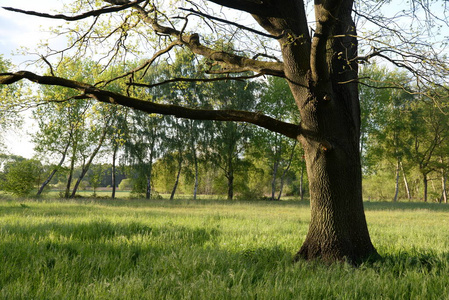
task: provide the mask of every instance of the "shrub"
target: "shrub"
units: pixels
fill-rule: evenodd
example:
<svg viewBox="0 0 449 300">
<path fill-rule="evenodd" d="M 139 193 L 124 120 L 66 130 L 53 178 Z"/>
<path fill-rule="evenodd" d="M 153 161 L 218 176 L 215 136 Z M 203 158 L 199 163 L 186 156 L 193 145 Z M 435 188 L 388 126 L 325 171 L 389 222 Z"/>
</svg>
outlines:
<svg viewBox="0 0 449 300">
<path fill-rule="evenodd" d="M 3 183 L 2 182 L 1 187 L 4 191 L 20 196 L 26 196 L 30 194 L 38 183 L 42 167 L 40 162 L 36 160 L 24 160 L 11 163 L 7 168 Z"/>
</svg>

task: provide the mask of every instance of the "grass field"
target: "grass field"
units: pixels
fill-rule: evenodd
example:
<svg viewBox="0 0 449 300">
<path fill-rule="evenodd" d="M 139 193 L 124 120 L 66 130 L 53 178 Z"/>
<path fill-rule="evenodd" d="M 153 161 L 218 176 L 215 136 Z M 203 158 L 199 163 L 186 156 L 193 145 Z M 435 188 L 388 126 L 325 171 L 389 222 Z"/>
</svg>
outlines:
<svg viewBox="0 0 449 300">
<path fill-rule="evenodd" d="M 288 299 L 449 299 L 449 206 L 434 204 L 408 203 L 366 203 L 367 218 L 373 242 L 384 259 L 355 268 L 344 264 L 328 266 L 315 262 L 292 263 L 292 258 L 304 239 L 309 221 L 309 208 L 306 202 L 283 202 L 171 201 L 101 200 L 54 201 L 10 200 L 0 200 L 0 299 Z"/>
</svg>

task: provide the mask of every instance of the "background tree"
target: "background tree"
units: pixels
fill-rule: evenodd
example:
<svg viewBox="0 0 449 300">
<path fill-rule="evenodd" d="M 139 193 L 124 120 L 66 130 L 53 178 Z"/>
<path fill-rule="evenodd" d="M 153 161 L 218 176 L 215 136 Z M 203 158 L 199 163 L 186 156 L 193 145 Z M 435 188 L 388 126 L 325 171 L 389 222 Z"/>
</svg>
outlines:
<svg viewBox="0 0 449 300">
<path fill-rule="evenodd" d="M 415 101 L 413 95 L 407 92 L 406 87 L 411 90 L 409 86 L 410 78 L 404 73 L 398 73 L 397 71 L 379 67 L 374 65 L 363 69 L 362 75 L 370 78 L 371 82 L 369 86 L 363 84 L 360 89 L 361 99 L 361 114 L 362 126 L 361 145 L 360 143 L 365 170 L 365 174 L 371 176 L 382 176 L 382 171 L 385 171 L 388 177 L 384 179 L 390 182 L 394 182 L 393 201 L 397 201 L 399 192 L 399 186 L 400 170 L 404 171 L 403 165 L 407 160 L 410 155 L 412 141 L 410 133 L 409 135 L 411 125 L 409 116 L 411 104 Z M 407 175 L 403 172 L 404 179 Z"/>
<path fill-rule="evenodd" d="M 280 134 L 262 129 L 256 129 L 256 133 L 253 138 L 252 144 L 254 145 L 252 154 L 261 159 L 267 160 L 267 162 L 270 166 L 271 170 L 271 200 L 280 200 L 282 192 L 284 179 L 293 161 L 295 152 L 300 153 L 295 150 L 297 143 Z M 266 87 L 261 94 L 261 100 L 257 105 L 257 110 L 266 112 L 271 117 L 285 121 L 298 122 L 299 117 L 292 94 L 289 93 L 287 83 L 283 79 L 272 77 L 267 80 Z M 279 187 L 279 194 L 275 198 L 275 193 Z M 280 177 L 280 184 L 276 183 Z"/>
<path fill-rule="evenodd" d="M 91 169 L 91 173 L 88 181 L 90 185 L 93 189 L 93 196 L 96 197 L 96 189 L 100 186 L 101 182 L 103 176 L 104 168 L 101 164 L 96 164 L 98 165 L 92 165 L 90 169 Z"/>
<path fill-rule="evenodd" d="M 161 141 L 163 134 L 163 129 L 159 124 L 161 121 L 159 117 L 155 116 L 149 117 L 139 112 L 135 112 L 128 116 L 129 124 L 125 132 L 126 133 L 125 138 L 126 141 L 124 145 L 125 154 L 125 161 L 133 165 L 131 177 L 133 180 L 133 191 L 138 194 L 142 193 L 145 194 L 146 199 L 150 199 L 152 193 L 153 165 L 154 161 L 160 156 L 161 147 Z"/>
<path fill-rule="evenodd" d="M 213 122 L 212 134 L 210 138 L 209 145 L 210 149 L 207 157 L 222 170 L 227 182 L 227 199 L 232 200 L 234 196 L 234 179 L 237 172 L 242 161 L 243 152 L 251 134 L 252 128 L 248 128 L 248 125 L 229 122 Z M 227 82 L 215 82 L 210 90 L 209 88 L 210 95 L 207 96 L 211 99 L 214 99 L 214 106 L 218 107 L 223 110 L 229 110 L 233 109 L 240 110 L 251 110 L 255 108 L 256 104 L 256 92 L 259 85 L 255 82 L 241 82 L 237 81 Z"/>
</svg>

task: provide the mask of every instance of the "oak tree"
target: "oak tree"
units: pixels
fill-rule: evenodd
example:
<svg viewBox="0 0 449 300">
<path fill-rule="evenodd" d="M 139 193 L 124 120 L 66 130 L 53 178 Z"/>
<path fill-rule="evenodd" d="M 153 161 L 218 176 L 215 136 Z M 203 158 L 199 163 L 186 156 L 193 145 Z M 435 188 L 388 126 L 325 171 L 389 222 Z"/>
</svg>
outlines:
<svg viewBox="0 0 449 300">
<path fill-rule="evenodd" d="M 130 0 L 111 1 L 73 0 L 71 8 L 64 15 L 7 8 L 8 10 L 46 18 L 62 19 L 69 22 L 67 32 L 72 33 L 67 49 L 53 50 L 47 46 L 46 61 L 65 55 L 82 56 L 88 55 L 97 56 L 100 64 L 107 68 L 110 64 L 125 63 L 128 56 L 137 55 L 145 58 L 140 66 L 129 69 L 120 76 L 94 84 L 57 77 L 57 64 L 53 62 L 56 73 L 44 77 L 25 70 L 1 74 L 0 83 L 9 85 L 25 78 L 39 84 L 59 85 L 79 91 L 77 98 L 88 98 L 107 103 L 126 106 L 142 111 L 192 119 L 232 121 L 251 123 L 299 141 L 304 150 L 308 176 L 311 207 L 311 220 L 308 233 L 296 257 L 308 259 L 320 258 L 329 262 L 346 260 L 355 263 L 377 253 L 369 236 L 363 208 L 359 143 L 360 139 L 360 109 L 358 91 L 358 63 L 377 58 L 398 66 L 404 67 L 419 78 L 419 85 L 442 84 L 448 71 L 445 60 L 439 57 L 443 44 L 429 44 L 436 39 L 429 37 L 440 24 L 447 25 L 447 17 L 433 6 L 446 5 L 444 1 L 427 2 L 410 1 L 408 8 L 402 8 L 398 18 L 425 19 L 424 27 L 416 22 L 409 22 L 405 28 L 402 19 L 392 19 L 388 14 L 394 7 L 384 10 L 388 2 L 341 0 L 314 0 L 314 11 L 310 13 L 305 0 L 196 0 L 176 1 L 167 5 L 162 1 Z M 130 88 L 150 89 L 161 82 L 144 82 L 144 75 L 158 59 L 170 59 L 169 52 L 176 47 L 185 47 L 208 62 L 208 72 L 222 74 L 223 79 L 229 79 L 228 73 L 240 73 L 233 80 L 272 75 L 285 78 L 300 113 L 301 123 L 290 123 L 274 119 L 259 111 L 196 109 L 168 103 L 160 103 L 106 90 L 107 85 L 115 80 L 126 80 Z M 231 20 L 232 11 L 224 11 L 223 6 L 242 13 L 239 21 Z M 355 18 L 362 25 L 360 35 L 356 30 Z M 173 78 L 179 81 L 196 80 L 191 78 Z M 230 41 L 237 49 L 229 49 Z M 247 24 L 249 15 L 254 24 Z M 254 72 L 249 77 L 245 72 Z"/>
</svg>

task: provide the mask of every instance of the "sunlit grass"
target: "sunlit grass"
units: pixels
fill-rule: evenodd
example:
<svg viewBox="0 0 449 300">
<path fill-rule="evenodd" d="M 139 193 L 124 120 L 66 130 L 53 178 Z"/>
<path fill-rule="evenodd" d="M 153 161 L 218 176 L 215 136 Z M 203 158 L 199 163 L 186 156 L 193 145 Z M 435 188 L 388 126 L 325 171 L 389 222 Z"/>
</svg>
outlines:
<svg viewBox="0 0 449 300">
<path fill-rule="evenodd" d="M 422 299 L 449 299 L 449 232 L 447 228 L 449 220 L 449 206 L 414 203 L 366 203 L 367 217 L 373 242 L 384 259 L 354 268 L 347 265 L 326 266 L 316 262 L 292 263 L 292 258 L 304 239 L 310 218 L 308 204 L 304 202 L 257 202 L 199 201 L 180 200 L 176 201 L 98 200 L 49 200 L 35 201 L 23 200 L 0 200 L 0 299 L 7 299 Z"/>
</svg>

